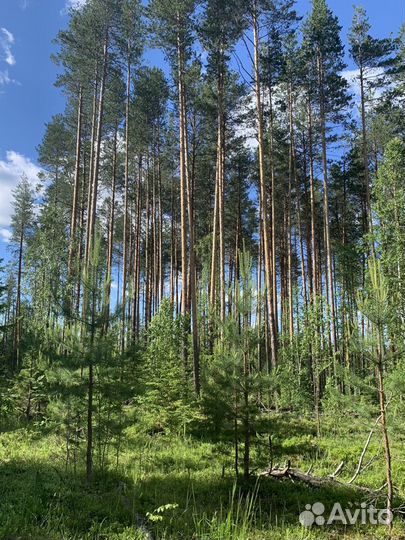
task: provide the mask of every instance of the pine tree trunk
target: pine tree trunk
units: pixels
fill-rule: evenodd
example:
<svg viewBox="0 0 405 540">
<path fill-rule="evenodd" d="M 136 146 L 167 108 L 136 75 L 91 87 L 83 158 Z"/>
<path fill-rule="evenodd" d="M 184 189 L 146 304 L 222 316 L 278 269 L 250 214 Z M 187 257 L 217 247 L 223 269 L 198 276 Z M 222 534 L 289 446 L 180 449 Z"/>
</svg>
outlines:
<svg viewBox="0 0 405 540">
<path fill-rule="evenodd" d="M 176 314 L 177 312 L 177 305 L 175 306 L 175 292 L 176 270 L 175 266 L 176 256 L 176 231 L 175 208 L 175 195 L 174 180 L 172 177 L 171 186 L 171 210 L 170 214 L 171 216 L 171 240 L 170 263 L 170 298 L 172 307 L 176 307 Z"/>
<path fill-rule="evenodd" d="M 291 217 L 292 213 L 292 186 L 296 167 L 294 150 L 295 146 L 294 136 L 293 113 L 293 98 L 291 85 L 290 83 L 289 88 L 288 104 L 289 108 L 290 150 L 289 165 L 288 197 L 287 198 L 287 232 L 286 236 L 287 244 L 287 260 L 288 294 L 288 304 L 289 326 L 289 331 L 290 343 L 292 343 L 294 332 L 294 316 L 293 293 L 293 280 L 292 257 L 292 221 Z"/>
<path fill-rule="evenodd" d="M 140 154 L 138 165 L 138 178 L 136 200 L 136 224 L 135 239 L 134 260 L 133 283 L 133 311 L 132 330 L 134 339 L 139 336 L 140 320 L 140 294 L 141 286 L 140 288 L 141 270 L 141 236 L 142 214 L 142 157 Z"/>
<path fill-rule="evenodd" d="M 128 250 L 129 206 L 129 120 L 130 106 L 131 84 L 131 70 L 130 53 L 127 60 L 127 74 L 126 97 L 125 122 L 125 159 L 124 182 L 124 213 L 123 236 L 123 251 L 122 298 L 122 323 L 121 346 L 121 350 L 123 351 L 125 347 L 126 323 L 126 303 L 128 272 Z"/>
<path fill-rule="evenodd" d="M 150 182 L 149 159 L 149 155 L 147 158 L 146 185 L 145 204 L 145 265 L 144 276 L 145 284 L 144 307 L 144 319 L 145 329 L 147 329 L 149 325 L 150 319 L 150 261 L 151 258 L 150 253 L 151 249 L 150 226 Z"/>
<path fill-rule="evenodd" d="M 274 150 L 274 121 L 273 98 L 273 91 L 271 83 L 269 85 L 269 101 L 270 107 L 269 116 L 269 120 L 270 162 L 271 187 L 270 191 L 271 195 L 271 251 L 270 255 L 272 272 L 272 286 L 273 306 L 275 335 L 277 341 L 278 327 L 278 302 L 277 279 L 276 239 L 277 231 L 276 200 L 276 184 L 275 173 Z M 266 201 L 266 210 L 267 208 L 267 199 Z"/>
<path fill-rule="evenodd" d="M 86 214 L 87 216 L 86 231 L 85 254 L 84 259 L 86 268 L 89 259 L 90 249 L 90 239 L 92 207 L 92 198 L 94 167 L 96 141 L 97 125 L 97 119 L 99 87 L 98 74 L 98 63 L 96 63 L 94 81 L 94 87 L 92 109 L 91 131 L 90 150 L 89 169 L 87 191 L 87 210 Z M 84 310 L 87 308 L 84 304 Z"/>
<path fill-rule="evenodd" d="M 77 249 L 77 230 L 79 202 L 80 184 L 81 145 L 82 133 L 83 100 L 83 90 L 80 84 L 78 100 L 76 142 L 76 153 L 75 172 L 73 192 L 72 203 L 72 208 L 70 230 L 70 240 L 68 260 L 68 273 L 69 279 L 72 277 L 73 267 L 75 257 Z"/>
<path fill-rule="evenodd" d="M 112 269 L 113 263 L 114 237 L 115 210 L 116 188 L 117 166 L 117 143 L 118 125 L 116 125 L 114 135 L 113 161 L 112 168 L 112 174 L 111 197 L 108 230 L 108 242 L 107 261 L 106 284 L 104 315 L 104 329 L 106 333 L 108 329 L 110 314 L 111 292 Z"/>
<path fill-rule="evenodd" d="M 254 60 L 255 82 L 256 106 L 258 129 L 259 151 L 259 165 L 260 199 L 263 228 L 262 230 L 263 236 L 263 243 L 265 270 L 265 274 L 267 293 L 267 299 L 269 315 L 270 337 L 271 361 L 274 368 L 277 364 L 277 347 L 275 331 L 275 320 L 274 316 L 272 268 L 270 253 L 270 246 L 268 225 L 267 212 L 267 197 L 265 179 L 264 148 L 263 120 L 261 96 L 260 68 L 259 63 L 259 27 L 257 14 L 256 3 L 252 14 L 253 22 L 254 44 Z"/>
<path fill-rule="evenodd" d="M 21 355 L 20 349 L 22 324 L 21 323 L 21 294 L 22 272 L 23 255 L 24 233 L 25 226 L 22 222 L 19 241 L 18 262 L 17 284 L 16 299 L 16 317 L 14 335 L 14 347 L 13 345 L 14 353 L 13 355 L 14 359 L 14 366 L 13 366 L 15 370 L 20 367 Z"/>
<path fill-rule="evenodd" d="M 359 72 L 360 80 L 361 117 L 362 125 L 362 150 L 364 173 L 365 201 L 365 210 L 364 221 L 365 233 L 372 232 L 373 228 L 371 209 L 370 177 L 368 158 L 368 144 L 367 135 L 366 112 L 365 94 L 364 85 L 364 69 L 361 64 Z"/>
<path fill-rule="evenodd" d="M 95 140 L 94 163 L 91 181 L 92 185 L 91 194 L 90 214 L 88 217 L 88 234 L 86 260 L 86 268 L 88 267 L 95 237 L 96 215 L 97 209 L 99 173 L 101 150 L 102 134 L 104 110 L 105 91 L 108 62 L 108 51 L 109 37 L 107 32 L 106 34 L 104 43 L 102 76 L 101 80 L 99 98 L 97 123 Z"/>
<path fill-rule="evenodd" d="M 334 277 L 332 251 L 330 235 L 329 201 L 328 190 L 328 172 L 327 153 L 326 130 L 325 97 L 323 66 L 323 59 L 321 53 L 318 53 L 318 60 L 319 89 L 320 99 L 320 122 L 322 146 L 323 185 L 324 197 L 323 196 L 324 208 L 324 226 L 326 257 L 326 274 L 328 285 L 328 293 L 327 295 L 331 319 L 331 335 L 333 352 L 337 354 L 337 340 L 336 317 L 336 307 L 334 285 Z"/>
<path fill-rule="evenodd" d="M 216 282 L 217 260 L 217 239 L 218 217 L 218 177 L 219 167 L 218 163 L 219 159 L 219 154 L 217 151 L 216 183 L 215 184 L 214 206 L 213 219 L 213 229 L 212 238 L 211 259 L 210 282 L 210 306 L 213 311 L 215 310 L 216 296 Z"/>
<path fill-rule="evenodd" d="M 194 214 L 194 178 L 189 174 L 188 163 L 188 142 L 187 125 L 186 121 L 187 117 L 186 108 L 185 94 L 183 91 L 183 132 L 186 184 L 187 207 L 189 234 L 189 262 L 190 268 L 189 291 L 189 300 L 191 312 L 192 335 L 193 351 L 193 377 L 195 393 L 199 396 L 201 387 L 200 378 L 200 349 L 198 331 L 198 312 L 197 297 L 196 274 L 195 249 Z"/>
<path fill-rule="evenodd" d="M 315 188 L 314 166 L 313 149 L 313 131 L 312 110 L 311 97 L 308 95 L 308 123 L 309 145 L 310 184 L 310 203 L 311 225 L 311 237 L 312 283 L 313 298 L 312 299 L 314 304 L 319 293 L 318 285 L 317 272 L 318 257 L 317 256 L 316 227 L 316 211 Z"/>
<path fill-rule="evenodd" d="M 180 116 L 180 202 L 181 224 L 181 257 L 182 279 L 182 289 L 181 312 L 184 318 L 187 314 L 188 290 L 188 281 L 187 276 L 188 272 L 187 225 L 187 180 L 186 176 L 187 162 L 185 136 L 185 127 L 186 119 L 184 105 L 185 101 L 184 69 L 185 71 L 183 45 L 179 34 L 178 39 L 178 45 L 177 49 L 179 66 L 178 71 L 179 112 Z"/>
<path fill-rule="evenodd" d="M 217 161 L 218 165 L 218 171 L 217 175 L 218 185 L 218 206 L 219 228 L 219 261 L 220 301 L 220 309 L 221 335 L 223 332 L 223 325 L 225 321 L 225 310 L 226 312 L 225 302 L 226 298 L 225 293 L 225 240 L 224 207 L 224 200 L 225 188 L 224 183 L 225 179 L 224 168 L 224 148 L 225 144 L 224 107 L 224 84 L 223 59 L 219 68 L 218 79 L 218 145 L 217 150 L 219 157 Z M 222 59 L 222 50 L 220 53 Z"/>
<path fill-rule="evenodd" d="M 165 277 L 163 255 L 163 221 L 164 219 L 162 205 L 162 176 L 161 172 L 160 151 L 159 142 L 158 145 L 158 211 L 158 278 L 158 303 L 159 307 L 163 300 L 164 294 L 164 289 Z"/>
</svg>

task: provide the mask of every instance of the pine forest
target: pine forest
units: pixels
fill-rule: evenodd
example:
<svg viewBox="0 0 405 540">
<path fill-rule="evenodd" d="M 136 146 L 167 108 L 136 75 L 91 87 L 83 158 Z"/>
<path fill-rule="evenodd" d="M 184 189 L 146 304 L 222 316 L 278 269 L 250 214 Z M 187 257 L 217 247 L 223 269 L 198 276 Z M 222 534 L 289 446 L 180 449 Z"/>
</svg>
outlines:
<svg viewBox="0 0 405 540">
<path fill-rule="evenodd" d="M 24 172 L 14 190 L 8 254 L 0 263 L 0 538 L 31 540 L 196 540 L 405 539 L 405 28 L 376 37 L 365 6 L 351 6 L 352 25 L 347 33 L 326 0 L 306 0 L 304 10 L 292 0 L 86 0 L 69 10 L 66 27 L 55 36 L 52 59 L 59 73 L 53 91 L 63 94 L 65 108 L 45 122 L 44 136 L 36 148 L 40 171 L 35 188 Z"/>
</svg>

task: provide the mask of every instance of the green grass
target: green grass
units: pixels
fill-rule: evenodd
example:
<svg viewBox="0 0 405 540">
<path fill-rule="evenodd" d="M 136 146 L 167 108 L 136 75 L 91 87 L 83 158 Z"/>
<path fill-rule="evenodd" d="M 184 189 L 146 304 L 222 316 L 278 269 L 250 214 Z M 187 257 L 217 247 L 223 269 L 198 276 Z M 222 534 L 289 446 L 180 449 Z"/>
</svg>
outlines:
<svg viewBox="0 0 405 540">
<path fill-rule="evenodd" d="M 141 436 L 129 428 L 118 467 L 113 462 L 106 471 L 97 473 L 91 489 L 85 484 L 83 469 L 66 470 L 64 443 L 58 436 L 30 428 L 21 428 L 0 435 L 0 539 L 46 540 L 71 539 L 140 540 L 149 536 L 157 539 L 240 540 L 357 539 L 386 538 L 386 528 L 379 526 L 315 527 L 308 529 L 299 525 L 298 516 L 308 503 L 322 501 L 328 509 L 337 501 L 347 508 L 351 503 L 357 508 L 362 500 L 359 493 L 346 487 L 314 489 L 302 484 L 264 478 L 258 482 L 253 477 L 251 482 L 235 481 L 232 468 L 232 454 L 225 445 L 189 436 L 182 439 L 160 435 Z M 335 422 L 324 422 L 323 435 L 319 440 L 314 437 L 314 427 L 312 421 L 279 415 L 271 419 L 275 463 L 283 464 L 287 459 L 304 471 L 313 465 L 313 473 L 323 476 L 331 473 L 342 460 L 346 464 L 341 480 L 348 480 L 355 469 L 369 429 L 352 419 L 336 431 Z M 402 435 L 396 434 L 393 445 L 396 504 L 400 505 L 405 498 L 405 459 Z M 384 482 L 384 465 L 382 452 L 357 482 L 378 489 Z M 381 451 L 378 430 L 370 446 L 366 461 Z M 253 451 L 253 460 L 261 468 L 268 460 L 265 449 Z M 403 522 L 396 518 L 393 538 L 405 538 Z"/>
</svg>

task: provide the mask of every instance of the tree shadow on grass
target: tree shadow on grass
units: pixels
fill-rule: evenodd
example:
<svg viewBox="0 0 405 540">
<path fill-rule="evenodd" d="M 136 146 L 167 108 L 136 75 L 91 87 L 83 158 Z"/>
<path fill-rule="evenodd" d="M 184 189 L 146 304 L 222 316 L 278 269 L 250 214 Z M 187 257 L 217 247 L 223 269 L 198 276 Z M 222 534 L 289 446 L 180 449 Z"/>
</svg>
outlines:
<svg viewBox="0 0 405 540">
<path fill-rule="evenodd" d="M 135 513 L 125 504 L 126 500 L 123 491 L 128 482 L 123 476 L 110 472 L 103 472 L 102 476 L 97 474 L 92 486 L 87 485 L 83 474 L 71 474 L 49 464 L 30 460 L 15 460 L 0 464 L 0 539 L 44 540 L 49 539 L 90 539 L 103 538 L 111 540 L 115 538 L 127 539 L 142 538 L 142 532 Z"/>
<path fill-rule="evenodd" d="M 259 482 L 253 478 L 248 482 L 229 476 L 222 477 L 208 470 L 151 474 L 134 482 L 121 474 L 113 472 L 96 473 L 93 485 L 88 487 L 82 474 L 74 475 L 48 463 L 30 460 L 14 460 L 0 464 L 0 539 L 49 540 L 69 539 L 132 540 L 149 538 L 177 540 L 198 538 L 227 540 L 270 539 L 276 538 L 274 531 L 278 531 L 282 539 L 283 532 L 294 531 L 304 537 L 316 538 L 316 530 L 310 537 L 300 528 L 299 515 L 308 503 L 323 502 L 328 513 L 336 501 L 346 508 L 359 507 L 364 498 L 354 490 L 329 486 L 315 489 L 301 483 L 263 478 Z M 320 538 L 336 538 L 345 530 L 337 527 L 320 530 Z M 239 537 L 243 519 L 250 532 L 247 537 Z M 357 530 L 353 537 L 364 538 Z M 228 520 L 232 527 L 225 525 Z"/>
<path fill-rule="evenodd" d="M 186 538 L 227 539 L 218 535 L 219 527 L 218 521 L 232 521 L 234 529 L 228 531 L 230 540 L 249 540 L 236 534 L 243 529 L 243 522 L 247 521 L 251 530 L 250 538 L 265 540 L 273 540 L 277 529 L 280 538 L 295 540 L 298 536 L 304 538 L 320 538 L 340 538 L 347 531 L 347 527 L 334 525 L 326 528 L 311 531 L 311 535 L 300 524 L 298 515 L 306 509 L 306 505 L 321 502 L 325 507 L 325 515 L 329 515 L 334 504 L 338 502 L 345 508 L 360 508 L 361 503 L 365 501 L 364 494 L 344 486 L 327 486 L 320 488 L 314 488 L 299 482 L 294 483 L 289 480 L 277 480 L 269 478 L 253 479 L 247 482 L 241 479 L 237 481 L 232 477 L 218 478 L 199 475 L 176 474 L 151 475 L 139 482 L 135 495 L 136 505 L 143 513 L 168 505 L 171 509 L 154 526 L 155 537 L 176 540 Z M 353 528 L 353 538 L 368 538 L 373 536 L 374 531 L 368 531 L 371 536 L 362 535 L 361 526 Z M 296 536 L 285 536 L 289 531 Z M 172 510 L 172 505 L 179 505 L 176 509 Z M 216 528 L 212 530 L 213 522 Z M 367 526 L 362 528 L 367 531 Z"/>
</svg>

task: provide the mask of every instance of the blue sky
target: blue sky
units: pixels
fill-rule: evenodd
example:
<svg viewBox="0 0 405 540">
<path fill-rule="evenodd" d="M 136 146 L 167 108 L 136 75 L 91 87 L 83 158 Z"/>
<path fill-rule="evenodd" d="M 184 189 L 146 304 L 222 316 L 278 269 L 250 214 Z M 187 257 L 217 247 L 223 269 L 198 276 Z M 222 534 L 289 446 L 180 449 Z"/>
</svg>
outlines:
<svg viewBox="0 0 405 540">
<path fill-rule="evenodd" d="M 67 4 L 84 0 L 0 0 L 0 257 L 4 256 L 7 243 L 10 208 L 11 192 L 23 170 L 33 183 L 38 170 L 36 163 L 36 148 L 43 136 L 45 123 L 55 114 L 64 110 L 64 100 L 59 90 L 54 87 L 57 69 L 49 57 L 56 47 L 51 43 L 59 30 L 67 25 L 68 19 L 66 10 Z M 405 18 L 405 0 L 362 0 L 362 4 L 368 12 L 372 26 L 374 35 L 381 37 L 397 32 Z M 344 39 L 351 22 L 354 1 L 350 0 L 329 0 L 329 5 L 339 17 L 342 25 Z M 298 0 L 297 9 L 302 15 L 310 9 L 310 0 Z M 148 54 L 147 62 L 161 64 L 161 54 Z M 348 58 L 349 69 L 353 69 Z"/>
</svg>

